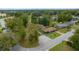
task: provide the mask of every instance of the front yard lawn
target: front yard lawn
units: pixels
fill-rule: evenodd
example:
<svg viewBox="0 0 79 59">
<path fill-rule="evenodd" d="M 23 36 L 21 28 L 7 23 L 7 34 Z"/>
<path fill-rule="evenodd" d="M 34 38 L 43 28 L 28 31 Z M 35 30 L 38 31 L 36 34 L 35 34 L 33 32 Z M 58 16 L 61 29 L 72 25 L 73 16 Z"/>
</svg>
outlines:
<svg viewBox="0 0 79 59">
<path fill-rule="evenodd" d="M 75 51 L 73 48 L 67 45 L 67 42 L 63 41 L 63 42 L 50 49 L 49 51 Z"/>
<path fill-rule="evenodd" d="M 58 30 L 60 31 L 58 32 L 65 33 L 69 31 L 70 31 L 70 29 L 64 28 Z"/>
<path fill-rule="evenodd" d="M 76 25 L 72 25 L 72 29 L 79 29 L 79 24 L 74 24 Z"/>
<path fill-rule="evenodd" d="M 60 36 L 60 34 L 55 32 L 53 32 L 45 34 L 52 39 L 56 38 L 56 37 Z"/>
<path fill-rule="evenodd" d="M 2 32 L 2 28 L 0 26 L 0 34 Z"/>
</svg>

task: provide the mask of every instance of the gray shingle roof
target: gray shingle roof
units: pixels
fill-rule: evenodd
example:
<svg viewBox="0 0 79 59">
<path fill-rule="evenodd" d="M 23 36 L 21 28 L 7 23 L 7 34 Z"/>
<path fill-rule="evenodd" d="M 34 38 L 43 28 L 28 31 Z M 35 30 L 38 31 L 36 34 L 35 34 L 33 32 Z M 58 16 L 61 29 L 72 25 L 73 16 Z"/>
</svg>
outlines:
<svg viewBox="0 0 79 59">
<path fill-rule="evenodd" d="M 68 22 L 60 24 L 55 25 L 58 27 L 66 27 L 70 25 L 75 23 L 76 22 L 78 21 L 70 21 Z"/>
</svg>

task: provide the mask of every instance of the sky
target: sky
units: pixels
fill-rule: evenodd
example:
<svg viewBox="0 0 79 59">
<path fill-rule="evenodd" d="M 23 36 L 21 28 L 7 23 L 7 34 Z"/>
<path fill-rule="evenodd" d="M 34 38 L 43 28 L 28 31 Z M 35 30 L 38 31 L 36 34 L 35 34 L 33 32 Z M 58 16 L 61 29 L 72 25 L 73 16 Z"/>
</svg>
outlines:
<svg viewBox="0 0 79 59">
<path fill-rule="evenodd" d="M 0 0 L 0 9 L 67 9 L 65 8 L 70 9 L 71 9 L 74 8 L 72 9 L 79 8 L 79 0 Z"/>
</svg>

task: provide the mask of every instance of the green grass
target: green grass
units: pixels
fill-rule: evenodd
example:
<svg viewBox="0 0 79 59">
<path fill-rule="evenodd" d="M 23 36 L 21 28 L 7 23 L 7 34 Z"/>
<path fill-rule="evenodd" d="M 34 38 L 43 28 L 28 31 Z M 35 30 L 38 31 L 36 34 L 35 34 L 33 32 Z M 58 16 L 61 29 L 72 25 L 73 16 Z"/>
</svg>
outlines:
<svg viewBox="0 0 79 59">
<path fill-rule="evenodd" d="M 72 29 L 79 29 L 79 24 L 74 24 L 76 25 L 72 25 Z"/>
<path fill-rule="evenodd" d="M 60 34 L 55 32 L 50 33 L 46 34 L 48 37 L 52 38 L 52 39 L 57 37 L 61 35 Z"/>
<path fill-rule="evenodd" d="M 59 28 L 59 32 L 64 33 L 68 32 L 70 29 L 64 28 L 60 29 Z"/>
<path fill-rule="evenodd" d="M 2 32 L 2 28 L 0 26 L 0 34 Z"/>
<path fill-rule="evenodd" d="M 50 49 L 49 51 L 75 51 L 73 48 L 67 45 L 67 41 L 66 43 L 65 41 L 61 43 Z"/>
</svg>

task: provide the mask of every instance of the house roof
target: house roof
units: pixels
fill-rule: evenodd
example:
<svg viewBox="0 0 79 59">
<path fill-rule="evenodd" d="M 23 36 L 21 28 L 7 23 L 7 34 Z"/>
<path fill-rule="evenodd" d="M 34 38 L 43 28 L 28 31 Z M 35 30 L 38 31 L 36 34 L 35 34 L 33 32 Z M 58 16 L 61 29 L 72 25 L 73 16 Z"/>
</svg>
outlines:
<svg viewBox="0 0 79 59">
<path fill-rule="evenodd" d="M 45 32 L 51 32 L 56 30 L 56 28 L 52 27 L 48 27 L 43 29 L 41 29 Z"/>
<path fill-rule="evenodd" d="M 62 24 L 58 24 L 55 26 L 62 27 L 67 27 L 69 25 L 64 23 Z"/>
<path fill-rule="evenodd" d="M 74 20 L 67 22 L 61 24 L 57 24 L 56 26 L 61 27 L 66 27 L 70 25 L 75 23 L 76 22 L 78 21 L 72 21 Z"/>
</svg>

